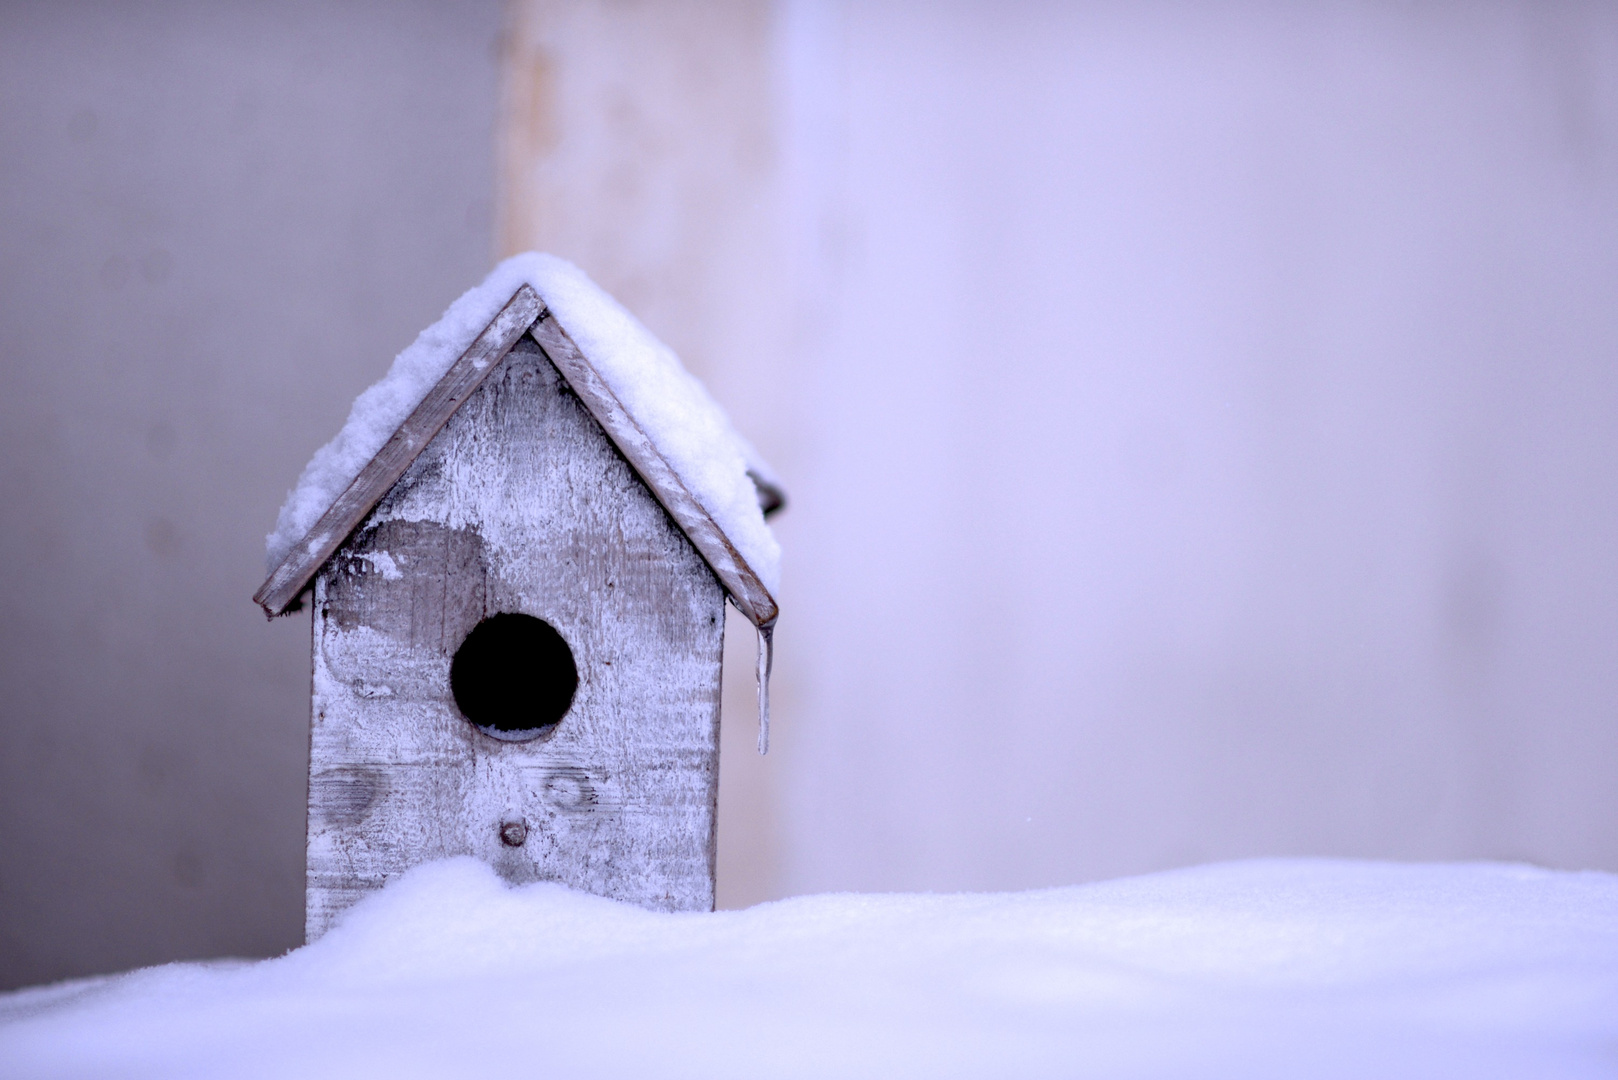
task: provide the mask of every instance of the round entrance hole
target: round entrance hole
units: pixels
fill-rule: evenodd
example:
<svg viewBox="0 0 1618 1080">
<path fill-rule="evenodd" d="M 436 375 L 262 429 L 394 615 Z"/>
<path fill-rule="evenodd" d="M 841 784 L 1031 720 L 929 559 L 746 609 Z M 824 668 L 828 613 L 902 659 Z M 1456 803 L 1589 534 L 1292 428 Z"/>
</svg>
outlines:
<svg viewBox="0 0 1618 1080">
<path fill-rule="evenodd" d="M 572 651 L 556 629 L 543 620 L 520 613 L 503 613 L 489 616 L 476 625 L 456 651 L 450 668 L 450 687 L 460 713 L 488 735 L 509 741 L 524 741 L 549 734 L 568 711 L 579 682 Z"/>
</svg>

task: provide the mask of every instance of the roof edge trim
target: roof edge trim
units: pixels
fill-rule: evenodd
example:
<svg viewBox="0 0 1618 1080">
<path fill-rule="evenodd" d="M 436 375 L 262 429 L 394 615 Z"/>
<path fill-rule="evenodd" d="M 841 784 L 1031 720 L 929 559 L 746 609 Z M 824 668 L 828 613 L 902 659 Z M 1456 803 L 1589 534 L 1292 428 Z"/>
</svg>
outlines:
<svg viewBox="0 0 1618 1080">
<path fill-rule="evenodd" d="M 550 310 L 546 310 L 528 331 L 605 433 L 708 564 L 740 612 L 759 629 L 769 629 L 778 618 L 778 606 L 772 594 L 705 507 L 691 493 L 685 483 Z"/>
<path fill-rule="evenodd" d="M 315 575 L 397 481 L 458 408 L 544 311 L 543 301 L 531 286 L 524 283 L 359 473 L 262 584 L 253 598 L 271 618 L 295 609 L 295 603 Z"/>
</svg>

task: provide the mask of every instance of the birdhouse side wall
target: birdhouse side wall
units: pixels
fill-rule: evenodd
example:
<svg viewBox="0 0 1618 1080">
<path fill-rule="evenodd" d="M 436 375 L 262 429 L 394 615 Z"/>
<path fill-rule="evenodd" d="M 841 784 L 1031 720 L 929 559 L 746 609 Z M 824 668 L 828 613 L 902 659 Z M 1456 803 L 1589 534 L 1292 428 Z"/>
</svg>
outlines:
<svg viewBox="0 0 1618 1080">
<path fill-rule="evenodd" d="M 307 927 L 312 941 L 349 905 L 414 864 L 464 854 L 484 860 L 511 882 L 549 880 L 661 910 L 710 910 L 713 903 L 721 655 L 725 595 L 710 569 L 636 476 L 532 339 L 525 337 L 467 400 L 318 576 L 315 583 Z M 509 742 L 474 727 L 457 709 L 448 677 L 455 651 L 481 619 L 503 611 L 535 616 L 553 626 L 570 647 L 580 680 L 570 710 L 547 736 Z"/>
</svg>

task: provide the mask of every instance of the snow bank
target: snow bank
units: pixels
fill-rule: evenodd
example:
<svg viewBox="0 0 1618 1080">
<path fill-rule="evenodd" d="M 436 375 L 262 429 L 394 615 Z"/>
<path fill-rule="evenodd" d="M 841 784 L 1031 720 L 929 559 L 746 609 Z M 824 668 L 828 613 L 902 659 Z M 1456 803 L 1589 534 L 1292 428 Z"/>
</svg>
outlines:
<svg viewBox="0 0 1618 1080">
<path fill-rule="evenodd" d="M 0 1076 L 53 1077 L 930 1077 L 1548 1078 L 1618 1076 L 1618 876 L 1499 865 L 1404 865 L 1318 861 L 1266 861 L 1222 865 L 1081 887 L 1002 895 L 824 895 L 708 915 L 661 915 L 542 884 L 510 890 L 478 862 L 459 860 L 422 867 L 366 901 L 322 941 L 270 962 L 176 965 L 0 996 Z"/>
<path fill-rule="evenodd" d="M 700 503 L 705 507 L 773 594 L 778 590 L 780 549 L 760 513 L 755 486 L 746 474 L 750 466 L 768 477 L 768 470 L 698 381 L 683 368 L 676 355 L 573 264 L 551 255 L 528 253 L 505 260 L 480 285 L 468 291 L 396 358 L 385 377 L 357 397 L 342 431 L 315 454 L 282 507 L 274 531 L 267 536 L 267 567 L 272 571 L 333 502 L 524 281 L 533 286 Z"/>
</svg>

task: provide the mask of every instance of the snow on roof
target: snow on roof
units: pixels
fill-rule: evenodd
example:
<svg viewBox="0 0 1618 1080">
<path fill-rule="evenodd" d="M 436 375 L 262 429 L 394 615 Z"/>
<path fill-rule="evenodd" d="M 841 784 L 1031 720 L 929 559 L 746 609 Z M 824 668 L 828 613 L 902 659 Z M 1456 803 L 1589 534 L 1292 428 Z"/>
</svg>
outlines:
<svg viewBox="0 0 1618 1080">
<path fill-rule="evenodd" d="M 1618 876 L 1496 864 L 1402 864 L 1315 860 L 1270 860 L 1218 865 L 1082 886 L 1012 894 L 806 896 L 739 911 L 663 915 L 542 883 L 510 889 L 485 865 L 468 858 L 419 867 L 365 900 L 319 942 L 266 962 L 187 963 L 0 995 L 0 1074 L 22 1077 L 482 1077 L 499 1076 L 785 1078 L 1280 1078 L 1611 1077 L 1618 1060 Z"/>
<path fill-rule="evenodd" d="M 761 515 L 758 490 L 748 470 L 770 481 L 774 476 L 697 379 L 686 371 L 674 353 L 575 265 L 549 254 L 525 253 L 502 261 L 481 284 L 468 291 L 396 358 L 385 376 L 357 397 L 342 430 L 313 456 L 283 505 L 266 543 L 268 568 L 274 570 L 346 488 L 523 283 L 530 284 L 672 468 L 772 594 L 778 589 L 780 548 Z"/>
</svg>

